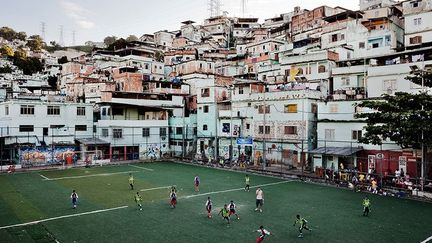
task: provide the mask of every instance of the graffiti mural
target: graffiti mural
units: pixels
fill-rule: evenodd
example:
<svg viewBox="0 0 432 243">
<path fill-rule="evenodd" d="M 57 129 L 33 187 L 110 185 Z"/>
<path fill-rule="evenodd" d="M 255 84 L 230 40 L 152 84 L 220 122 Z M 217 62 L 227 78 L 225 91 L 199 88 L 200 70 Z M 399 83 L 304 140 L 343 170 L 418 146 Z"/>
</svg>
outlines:
<svg viewBox="0 0 432 243">
<path fill-rule="evenodd" d="M 61 164 L 72 161 L 75 156 L 76 156 L 75 151 L 76 151 L 75 147 L 57 147 L 53 148 L 49 147 L 23 147 L 19 149 L 19 158 L 21 163 L 34 166 L 39 166 L 57 164 Z"/>
<path fill-rule="evenodd" d="M 161 151 L 160 144 L 156 144 L 156 143 L 154 144 L 140 144 L 139 149 L 139 159 L 143 160 L 150 159 L 160 159 L 161 157 Z"/>
</svg>

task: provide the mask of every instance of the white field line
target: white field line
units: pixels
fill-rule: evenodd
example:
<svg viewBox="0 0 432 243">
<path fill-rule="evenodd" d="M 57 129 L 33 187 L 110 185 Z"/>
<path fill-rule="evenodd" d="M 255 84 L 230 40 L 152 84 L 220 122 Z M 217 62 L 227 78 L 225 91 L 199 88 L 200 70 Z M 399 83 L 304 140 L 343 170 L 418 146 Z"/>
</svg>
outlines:
<svg viewBox="0 0 432 243">
<path fill-rule="evenodd" d="M 191 195 L 180 197 L 181 198 L 187 199 L 202 196 L 211 195 L 216 194 L 229 192 L 238 191 L 244 190 L 244 187 L 241 188 L 231 189 L 226 190 L 218 191 L 203 193 L 199 194 Z M 275 185 L 288 183 L 292 181 L 281 181 L 279 182 L 271 183 L 252 186 L 249 188 L 254 188 L 271 186 Z"/>
<path fill-rule="evenodd" d="M 420 243 L 426 243 L 430 241 L 432 241 L 432 236 L 430 236 L 430 237 Z"/>
<path fill-rule="evenodd" d="M 49 178 L 41 174 L 39 174 L 40 176 L 46 180 L 49 180 Z"/>
<path fill-rule="evenodd" d="M 99 210 L 92 211 L 81 213 L 67 215 L 50 218 L 38 220 L 20 224 L 18 224 L 3 226 L 0 227 L 0 230 L 3 229 L 18 227 L 36 224 L 44 222 L 56 220 L 65 218 L 76 217 L 84 215 L 95 214 L 110 211 L 126 208 L 129 206 L 120 206 L 122 207 L 117 207 Z"/>
<path fill-rule="evenodd" d="M 108 176 L 120 174 L 126 174 L 136 172 L 140 172 L 138 171 L 127 171 L 123 172 L 107 173 L 94 174 L 79 176 L 60 177 L 58 178 L 48 178 L 44 180 L 53 181 L 58 180 L 71 179 L 75 179 L 91 177 L 104 176 Z"/>
<path fill-rule="evenodd" d="M 155 171 L 152 169 L 147 168 L 134 165 L 128 165 L 135 168 L 151 171 Z"/>
<path fill-rule="evenodd" d="M 139 191 L 145 192 L 143 191 L 148 191 L 157 190 L 170 188 L 172 186 L 164 186 L 162 187 L 158 187 L 152 188 L 142 189 Z"/>
</svg>

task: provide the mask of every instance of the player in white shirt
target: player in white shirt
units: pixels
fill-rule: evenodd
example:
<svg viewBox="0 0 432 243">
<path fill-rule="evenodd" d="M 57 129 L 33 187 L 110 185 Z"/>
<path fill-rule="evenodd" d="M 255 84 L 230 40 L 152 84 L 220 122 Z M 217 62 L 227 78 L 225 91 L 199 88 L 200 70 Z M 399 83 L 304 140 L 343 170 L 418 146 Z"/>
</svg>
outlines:
<svg viewBox="0 0 432 243">
<path fill-rule="evenodd" d="M 256 191 L 256 207 L 255 211 L 256 211 L 260 210 L 258 211 L 262 212 L 263 203 L 264 199 L 264 193 L 260 187 L 258 187 Z"/>
<path fill-rule="evenodd" d="M 206 209 L 208 217 L 208 218 L 212 218 L 212 213 L 211 215 L 212 207 L 212 202 L 210 198 L 209 196 L 205 204 Z"/>
<path fill-rule="evenodd" d="M 229 209 L 229 216 L 233 215 L 234 214 L 237 218 L 238 220 L 239 218 L 239 217 L 236 211 L 236 206 L 233 201 L 232 199 L 228 205 Z"/>
</svg>

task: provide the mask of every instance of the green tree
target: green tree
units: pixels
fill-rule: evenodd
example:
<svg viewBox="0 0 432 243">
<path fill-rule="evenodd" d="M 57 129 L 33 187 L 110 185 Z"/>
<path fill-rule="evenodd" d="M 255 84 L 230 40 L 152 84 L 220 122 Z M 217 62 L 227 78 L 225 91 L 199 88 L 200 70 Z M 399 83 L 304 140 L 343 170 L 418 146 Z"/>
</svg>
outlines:
<svg viewBox="0 0 432 243">
<path fill-rule="evenodd" d="M 14 56 L 14 52 L 12 48 L 11 47 L 7 45 L 3 45 L 0 49 L 0 54 L 1 54 L 7 57 L 12 57 Z"/>
<path fill-rule="evenodd" d="M 12 73 L 13 70 L 12 69 L 9 65 L 7 65 L 3 67 L 0 67 L 0 73 Z"/>
<path fill-rule="evenodd" d="M 117 40 L 113 43 L 114 44 L 109 45 L 107 49 L 110 50 L 117 50 L 125 48 L 127 45 L 127 41 L 125 39 L 121 38 Z"/>
<path fill-rule="evenodd" d="M 42 38 L 38 35 L 33 35 L 31 36 L 30 36 L 28 41 L 27 42 L 27 46 L 33 51 L 40 51 L 44 47 L 44 43 Z"/>
<path fill-rule="evenodd" d="M 138 41 L 139 40 L 137 36 L 133 35 L 129 35 L 126 39 L 127 42 Z"/>
<path fill-rule="evenodd" d="M 63 56 L 59 59 L 58 60 L 58 64 L 63 64 L 68 62 L 68 60 L 67 56 Z"/>
<path fill-rule="evenodd" d="M 108 46 L 112 45 L 117 39 L 117 37 L 113 36 L 108 36 L 104 38 L 103 42 Z"/>
<path fill-rule="evenodd" d="M 16 33 L 16 39 L 18 39 L 22 41 L 25 41 L 27 37 L 27 36 L 26 32 L 21 32 L 23 31 Z"/>
<path fill-rule="evenodd" d="M 15 39 L 16 37 L 16 33 L 17 35 L 16 31 L 11 28 L 7 27 L 1 27 L 0 30 L 0 37 L 1 37 L 9 41 L 11 41 Z"/>
</svg>

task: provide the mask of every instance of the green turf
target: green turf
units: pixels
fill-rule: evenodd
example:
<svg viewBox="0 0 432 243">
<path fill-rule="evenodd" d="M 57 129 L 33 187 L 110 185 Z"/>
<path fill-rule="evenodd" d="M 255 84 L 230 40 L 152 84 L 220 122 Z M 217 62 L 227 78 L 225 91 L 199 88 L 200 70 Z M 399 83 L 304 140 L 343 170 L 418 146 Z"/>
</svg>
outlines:
<svg viewBox="0 0 432 243">
<path fill-rule="evenodd" d="M 127 208 L 93 214 L 54 220 L 32 225 L 0 230 L 0 242 L 51 242 L 56 239 L 62 242 L 254 242 L 257 233 L 252 232 L 262 225 L 275 234 L 266 239 L 267 242 L 419 242 L 432 235 L 432 204 L 394 198 L 371 195 L 372 209 L 370 217 L 363 217 L 361 202 L 365 194 L 329 187 L 296 182 L 290 182 L 263 187 L 265 198 L 264 213 L 254 212 L 255 197 L 254 188 L 251 192 L 239 191 L 222 192 L 210 195 L 214 204 L 213 219 L 207 219 L 204 206 L 207 195 L 185 198 L 191 195 L 199 195 L 193 189 L 193 177 L 198 174 L 201 179 L 200 193 L 216 192 L 244 187 L 244 174 L 166 162 L 168 163 L 136 164 L 154 171 L 144 170 L 128 165 L 34 172 L 0 176 L 0 227 L 54 217 L 122 206 L 128 206 Z M 167 186 L 175 184 L 179 190 L 178 208 L 172 210 L 168 204 L 168 189 L 164 189 L 141 192 L 144 202 L 143 211 L 138 210 L 133 200 L 134 192 L 129 189 L 127 171 L 134 171 L 135 189 L 143 189 Z M 237 203 L 240 220 L 233 220 L 229 228 L 221 218 L 216 216 L 218 210 L 232 199 Z M 297 239 L 297 228 L 292 226 L 296 213 L 302 214 L 308 221 L 313 231 L 304 233 L 304 239 Z M 280 179 L 251 175 L 251 186 L 280 182 Z M 73 189 L 77 190 L 79 197 L 78 210 L 71 209 L 70 194 Z M 44 180 L 39 174 L 52 179 L 66 177 L 97 175 L 114 172 L 110 176 L 95 176 L 57 180 Z"/>
</svg>

